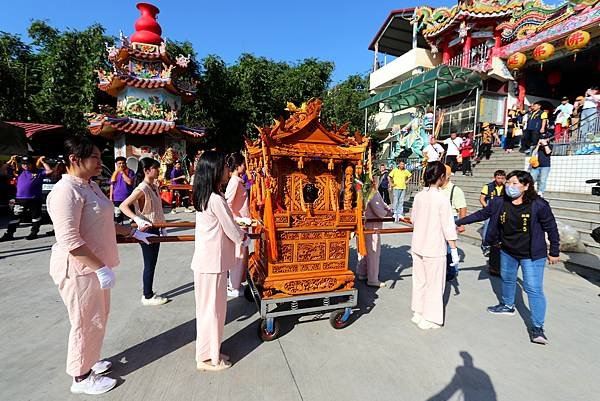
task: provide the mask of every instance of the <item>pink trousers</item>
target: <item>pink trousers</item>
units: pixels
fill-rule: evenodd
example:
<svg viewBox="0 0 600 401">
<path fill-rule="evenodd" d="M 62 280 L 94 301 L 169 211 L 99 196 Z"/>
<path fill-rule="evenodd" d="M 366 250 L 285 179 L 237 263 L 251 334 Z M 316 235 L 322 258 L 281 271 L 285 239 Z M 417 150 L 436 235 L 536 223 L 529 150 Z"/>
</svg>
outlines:
<svg viewBox="0 0 600 401">
<path fill-rule="evenodd" d="M 446 256 L 438 257 L 425 257 L 412 253 L 413 262 L 412 271 L 412 311 L 421 314 L 425 320 L 441 325 L 444 323 L 443 311 L 443 295 L 445 287 L 446 265 Z"/>
<path fill-rule="evenodd" d="M 196 344 L 196 361 L 201 363 L 211 359 L 213 365 L 216 365 L 219 361 L 220 348 L 222 340 L 227 310 L 227 276 L 226 272 L 220 273 L 201 273 L 194 271 L 194 288 L 196 307 L 196 327 L 197 331 Z"/>
<path fill-rule="evenodd" d="M 110 307 L 110 290 L 101 290 L 97 275 L 93 273 L 87 275 L 68 277 L 59 285 L 59 293 L 67 309 L 71 326 L 69 336 L 66 369 L 67 374 L 74 377 L 83 375 L 90 371 L 91 367 L 100 360 L 100 355 L 106 328 Z"/>
<path fill-rule="evenodd" d="M 241 285 L 246 279 L 246 275 L 248 259 L 248 247 L 243 247 L 237 243 L 235 246 L 236 262 L 234 266 L 230 269 L 229 273 L 230 277 L 231 285 L 233 289 L 239 289 Z"/>
<path fill-rule="evenodd" d="M 357 274 L 363 276 L 367 275 L 367 281 L 373 283 L 379 282 L 379 271 L 381 247 L 380 234 L 366 234 L 365 239 L 367 250 L 367 256 L 365 257 L 359 256 L 357 268 Z"/>
</svg>

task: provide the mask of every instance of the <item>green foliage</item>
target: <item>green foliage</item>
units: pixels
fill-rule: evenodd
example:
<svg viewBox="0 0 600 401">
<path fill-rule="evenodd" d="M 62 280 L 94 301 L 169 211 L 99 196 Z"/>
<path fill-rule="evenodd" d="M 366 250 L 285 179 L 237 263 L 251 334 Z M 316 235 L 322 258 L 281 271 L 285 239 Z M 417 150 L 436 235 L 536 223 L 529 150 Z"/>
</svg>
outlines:
<svg viewBox="0 0 600 401">
<path fill-rule="evenodd" d="M 283 110 L 288 101 L 299 105 L 313 97 L 321 97 L 330 81 L 330 77 L 334 67 L 333 63 L 314 59 L 306 59 L 295 65 L 281 62 L 277 62 L 249 54 L 245 54 L 240 57 L 237 64 L 231 67 L 233 77 L 238 83 L 241 93 L 238 106 L 247 113 L 247 120 L 245 126 L 245 132 L 250 133 L 255 132 L 254 127 L 269 125 L 283 114 Z"/>
<path fill-rule="evenodd" d="M 0 120 L 29 120 L 30 100 L 28 94 L 32 93 L 36 85 L 35 71 L 32 69 L 33 57 L 30 46 L 26 45 L 18 36 L 9 34 L 0 31 Z"/>
<path fill-rule="evenodd" d="M 328 90 L 323 100 L 324 102 L 322 117 L 323 121 L 327 124 L 336 124 L 338 127 L 350 121 L 349 131 L 354 132 L 358 131 L 364 133 L 365 118 L 364 110 L 358 109 L 358 104 L 362 101 L 368 98 L 368 89 L 369 85 L 368 78 L 357 75 L 351 75 L 347 79 Z M 372 121 L 369 121 L 368 132 L 372 125 Z"/>
<path fill-rule="evenodd" d="M 31 95 L 31 101 L 37 120 L 41 122 L 62 124 L 69 130 L 75 133 L 82 134 L 87 131 L 87 124 L 83 116 L 84 112 L 93 110 L 99 93 L 95 71 L 99 68 L 110 69 L 106 59 L 104 43 L 114 44 L 114 39 L 104 35 L 104 28 L 97 24 L 93 25 L 82 31 L 69 30 L 62 32 L 48 26 L 46 22 L 40 21 L 34 21 L 29 29 L 29 34 L 37 51 L 35 59 L 35 66 L 38 70 L 41 79 L 39 90 Z"/>
<path fill-rule="evenodd" d="M 180 84 L 198 83 L 197 97 L 190 103 L 183 105 L 178 116 L 178 123 L 195 128 L 204 127 L 208 133 L 205 139 L 205 146 L 230 151 L 242 148 L 244 135 L 256 136 L 256 126 L 270 125 L 283 114 L 288 101 L 299 105 L 311 98 L 323 98 L 325 103 L 322 117 L 328 122 L 340 125 L 350 120 L 352 130 L 363 130 L 363 114 L 356 105 L 367 96 L 367 81 L 359 76 L 353 76 L 328 91 L 334 66 L 332 62 L 310 58 L 294 63 L 279 62 L 249 54 L 242 54 L 235 64 L 228 66 L 218 56 L 210 55 L 200 60 L 190 42 L 167 41 L 167 50 L 173 61 L 179 54 L 190 55 L 190 62 L 185 72 L 173 76 Z M 25 44 L 18 36 L 0 32 L 0 120 L 21 120 L 61 124 L 74 133 L 86 133 L 88 128 L 83 113 L 98 110 L 99 105 L 108 104 L 115 106 L 116 100 L 98 89 L 95 70 L 101 68 L 108 72 L 112 68 L 108 61 L 104 43 L 114 45 L 114 38 L 106 36 L 104 28 L 97 24 L 80 31 L 74 30 L 59 31 L 44 21 L 33 21 L 28 32 L 32 45 Z"/>
</svg>

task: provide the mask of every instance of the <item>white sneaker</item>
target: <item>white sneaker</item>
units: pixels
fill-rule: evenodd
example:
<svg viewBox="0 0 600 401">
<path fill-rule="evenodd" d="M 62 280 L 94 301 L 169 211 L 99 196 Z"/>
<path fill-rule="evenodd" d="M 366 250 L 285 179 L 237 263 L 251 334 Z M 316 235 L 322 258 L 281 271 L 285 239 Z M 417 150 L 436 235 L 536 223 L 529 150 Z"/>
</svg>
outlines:
<svg viewBox="0 0 600 401">
<path fill-rule="evenodd" d="M 97 395 L 105 393 L 109 391 L 115 387 L 117 383 L 117 380 L 109 377 L 96 375 L 93 371 L 87 378 L 77 383 L 74 378 L 71 386 L 70 391 L 75 394 L 80 394 Z"/>
<path fill-rule="evenodd" d="M 423 316 L 420 314 L 416 312 L 414 312 L 412 319 L 411 317 L 411 322 L 415 323 L 415 324 L 419 325 L 422 320 L 423 320 Z"/>
<path fill-rule="evenodd" d="M 423 330 L 435 329 L 439 329 L 441 326 L 435 323 L 423 319 L 418 323 L 418 327 Z"/>
<path fill-rule="evenodd" d="M 175 208 L 173 208 L 170 213 L 173 214 L 177 214 L 177 212 Z"/>
<path fill-rule="evenodd" d="M 162 305 L 168 302 L 170 300 L 167 298 L 159 296 L 155 293 L 152 298 L 147 299 L 142 295 L 141 301 L 142 305 L 147 306 L 155 306 Z"/>
<path fill-rule="evenodd" d="M 106 360 L 102 360 L 97 362 L 97 363 L 93 365 L 92 370 L 95 374 L 99 375 L 104 373 L 108 371 L 112 367 L 112 363 L 110 361 Z"/>
<path fill-rule="evenodd" d="M 239 290 L 238 289 L 234 289 L 228 288 L 227 291 L 227 296 L 230 297 L 240 297 L 241 294 Z"/>
<path fill-rule="evenodd" d="M 190 206 L 191 207 L 186 208 L 185 211 L 189 213 L 191 213 L 196 211 L 195 208 Z"/>
</svg>

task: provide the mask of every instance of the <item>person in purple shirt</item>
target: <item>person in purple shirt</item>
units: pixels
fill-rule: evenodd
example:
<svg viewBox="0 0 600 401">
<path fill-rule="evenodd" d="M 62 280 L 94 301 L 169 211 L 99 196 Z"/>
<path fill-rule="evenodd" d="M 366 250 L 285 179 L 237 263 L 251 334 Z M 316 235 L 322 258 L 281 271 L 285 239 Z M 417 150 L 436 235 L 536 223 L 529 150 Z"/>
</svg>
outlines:
<svg viewBox="0 0 600 401">
<path fill-rule="evenodd" d="M 43 179 L 47 174 L 51 174 L 53 170 L 45 161 L 44 155 L 38 159 L 44 167 L 44 169 L 37 169 L 32 158 L 28 156 L 23 156 L 20 161 L 21 171 L 18 175 L 16 187 L 17 187 L 16 197 L 14 206 L 10 209 L 9 222 L 7 232 L 0 238 L 0 242 L 15 240 L 14 235 L 20 223 L 21 217 L 27 210 L 31 215 L 31 233 L 25 238 L 29 240 L 37 239 L 42 219 L 42 202 L 43 204 L 42 189 Z"/>
<path fill-rule="evenodd" d="M 182 166 L 182 161 L 176 160 L 173 168 L 170 173 L 171 184 L 180 185 L 187 183 L 187 176 Z M 171 213 L 176 213 L 176 199 L 179 197 L 181 200 L 182 205 L 186 208 L 186 211 L 193 211 L 193 208 L 190 208 L 190 200 L 188 191 L 180 190 L 173 191 L 172 208 Z"/>
<path fill-rule="evenodd" d="M 118 206 L 132 193 L 135 174 L 132 170 L 127 167 L 126 161 L 125 157 L 120 156 L 115 159 L 115 171 L 112 176 L 110 182 L 110 187 L 109 198 L 113 203 L 115 207 L 115 221 L 119 223 L 123 223 L 123 215 Z"/>
</svg>

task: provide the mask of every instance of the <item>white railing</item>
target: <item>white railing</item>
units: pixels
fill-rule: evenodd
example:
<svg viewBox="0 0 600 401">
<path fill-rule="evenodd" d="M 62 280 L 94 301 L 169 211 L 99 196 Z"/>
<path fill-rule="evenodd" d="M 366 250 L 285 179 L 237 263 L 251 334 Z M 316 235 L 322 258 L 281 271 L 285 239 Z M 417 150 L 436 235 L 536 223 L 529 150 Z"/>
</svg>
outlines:
<svg viewBox="0 0 600 401">
<path fill-rule="evenodd" d="M 464 67 L 479 71 L 484 71 L 489 59 L 489 48 L 484 44 L 475 47 L 470 51 L 467 62 L 463 64 L 464 58 L 464 54 L 460 53 L 449 60 L 445 65 L 460 67 Z"/>
</svg>

